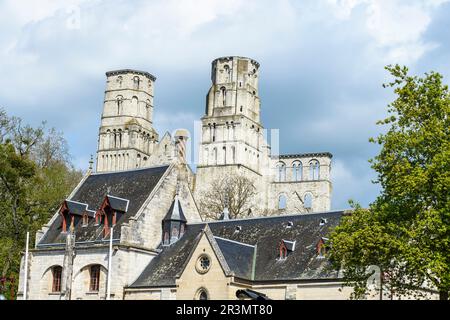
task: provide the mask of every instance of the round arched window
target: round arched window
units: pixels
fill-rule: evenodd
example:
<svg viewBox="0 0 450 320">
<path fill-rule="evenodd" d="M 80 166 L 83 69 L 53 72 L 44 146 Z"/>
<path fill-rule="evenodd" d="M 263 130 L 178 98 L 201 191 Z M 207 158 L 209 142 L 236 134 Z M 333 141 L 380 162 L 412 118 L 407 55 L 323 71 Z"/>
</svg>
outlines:
<svg viewBox="0 0 450 320">
<path fill-rule="evenodd" d="M 196 265 L 196 270 L 200 273 L 205 273 L 209 271 L 211 265 L 211 261 L 209 256 L 205 254 L 202 254 L 198 259 Z"/>
</svg>

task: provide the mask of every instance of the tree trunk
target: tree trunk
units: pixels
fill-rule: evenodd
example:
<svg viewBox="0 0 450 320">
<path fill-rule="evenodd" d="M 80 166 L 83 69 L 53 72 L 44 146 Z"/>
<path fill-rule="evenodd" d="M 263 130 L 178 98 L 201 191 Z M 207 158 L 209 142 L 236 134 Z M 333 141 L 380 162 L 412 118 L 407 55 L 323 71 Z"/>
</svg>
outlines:
<svg viewBox="0 0 450 320">
<path fill-rule="evenodd" d="M 439 292 L 439 299 L 442 300 L 449 300 L 449 292 L 446 290 L 442 290 L 440 291 Z"/>
</svg>

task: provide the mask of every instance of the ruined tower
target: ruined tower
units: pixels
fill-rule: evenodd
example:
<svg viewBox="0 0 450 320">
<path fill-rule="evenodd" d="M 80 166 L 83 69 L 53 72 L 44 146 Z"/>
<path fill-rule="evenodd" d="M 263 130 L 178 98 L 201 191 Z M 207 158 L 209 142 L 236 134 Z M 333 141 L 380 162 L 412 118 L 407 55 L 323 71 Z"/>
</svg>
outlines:
<svg viewBox="0 0 450 320">
<path fill-rule="evenodd" d="M 123 70 L 110 71 L 106 73 L 107 80 L 101 124 L 99 131 L 97 158 L 97 172 L 108 171 L 117 171 L 145 167 L 152 152 L 155 144 L 158 140 L 158 135 L 152 125 L 153 109 L 153 89 L 156 78 L 149 73 L 135 70 L 125 69 Z"/>
</svg>

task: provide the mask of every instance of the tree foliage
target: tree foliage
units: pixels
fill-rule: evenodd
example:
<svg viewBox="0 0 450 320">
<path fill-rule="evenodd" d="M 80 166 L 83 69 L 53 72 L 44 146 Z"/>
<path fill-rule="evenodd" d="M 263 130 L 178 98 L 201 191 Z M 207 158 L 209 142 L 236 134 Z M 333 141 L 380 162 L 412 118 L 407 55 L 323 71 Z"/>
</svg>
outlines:
<svg viewBox="0 0 450 320">
<path fill-rule="evenodd" d="M 242 218 L 251 216 L 254 210 L 254 202 L 256 193 L 256 189 L 251 179 L 241 175 L 232 175 L 221 178 L 218 178 L 212 181 L 210 186 L 207 191 L 200 200 L 199 205 L 200 212 L 203 218 L 215 220 L 220 219 L 225 208 L 226 205 L 228 207 L 230 219 Z"/>
<path fill-rule="evenodd" d="M 381 270 L 385 286 L 391 293 L 416 295 L 425 292 L 417 289 L 429 288 L 438 289 L 441 299 L 448 299 L 450 288 L 450 121 L 450 94 L 447 86 L 443 84 L 441 74 L 434 72 L 426 73 L 424 77 L 410 76 L 407 68 L 396 65 L 386 67 L 394 79 L 383 87 L 392 88 L 397 97 L 395 101 L 388 105 L 389 116 L 377 124 L 388 126 L 388 131 L 369 141 L 380 145 L 381 151 L 375 158 L 370 160 L 372 167 L 377 173 L 377 181 L 381 187 L 381 193 L 366 211 L 355 204 L 353 214 L 344 218 L 340 226 L 336 228 L 331 238 L 332 242 L 330 256 L 336 267 L 342 264 L 346 281 L 354 287 L 354 297 L 361 297 L 368 293 L 364 282 L 371 276 L 368 266 L 377 265 Z"/>
<path fill-rule="evenodd" d="M 30 231 L 30 248 L 34 243 L 34 234 L 47 222 L 57 209 L 62 201 L 81 178 L 81 173 L 74 169 L 70 162 L 67 144 L 61 133 L 57 133 L 55 129 L 45 130 L 45 122 L 36 128 L 23 124 L 21 119 L 16 117 L 8 117 L 4 110 L 0 109 L 0 212 L 2 212 L 0 219 L 0 277 L 14 277 L 17 282 L 20 265 L 21 252 L 25 245 L 25 232 Z"/>
</svg>

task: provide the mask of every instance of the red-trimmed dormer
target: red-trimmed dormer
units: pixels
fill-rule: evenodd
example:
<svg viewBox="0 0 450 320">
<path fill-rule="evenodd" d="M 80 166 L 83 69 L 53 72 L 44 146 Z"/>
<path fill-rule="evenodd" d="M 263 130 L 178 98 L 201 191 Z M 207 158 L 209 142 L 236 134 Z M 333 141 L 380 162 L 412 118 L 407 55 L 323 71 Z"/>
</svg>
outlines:
<svg viewBox="0 0 450 320">
<path fill-rule="evenodd" d="M 115 226 L 120 219 L 128 210 L 129 200 L 117 197 L 110 195 L 106 195 L 98 211 L 96 212 L 95 217 L 96 224 L 103 224 L 103 236 L 106 237 L 109 235 L 111 227 Z"/>
<path fill-rule="evenodd" d="M 80 220 L 83 220 L 83 225 L 86 219 L 93 218 L 94 214 L 94 211 L 88 210 L 88 206 L 87 204 L 74 201 L 70 200 L 64 200 L 61 206 L 59 213 L 62 218 L 62 223 L 61 227 L 63 233 L 67 232 L 71 229 L 73 230 Z"/>
</svg>

